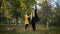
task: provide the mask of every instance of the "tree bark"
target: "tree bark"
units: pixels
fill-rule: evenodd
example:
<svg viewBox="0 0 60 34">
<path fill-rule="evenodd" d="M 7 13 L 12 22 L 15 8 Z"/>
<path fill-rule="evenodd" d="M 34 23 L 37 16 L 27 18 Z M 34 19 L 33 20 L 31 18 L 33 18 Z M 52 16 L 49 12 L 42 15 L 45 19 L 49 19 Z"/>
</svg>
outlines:
<svg viewBox="0 0 60 34">
<path fill-rule="evenodd" d="M 18 17 L 16 17 L 16 24 L 18 24 Z"/>
</svg>

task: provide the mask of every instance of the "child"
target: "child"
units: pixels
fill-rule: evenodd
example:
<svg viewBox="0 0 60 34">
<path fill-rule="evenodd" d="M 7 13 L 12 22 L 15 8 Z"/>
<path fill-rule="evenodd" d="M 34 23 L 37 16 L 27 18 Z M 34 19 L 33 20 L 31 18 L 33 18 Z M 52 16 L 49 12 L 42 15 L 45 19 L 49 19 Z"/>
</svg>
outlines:
<svg viewBox="0 0 60 34">
<path fill-rule="evenodd" d="M 26 30 L 29 24 L 29 19 L 28 21 L 29 16 L 27 15 L 25 15 L 25 30 Z"/>
</svg>

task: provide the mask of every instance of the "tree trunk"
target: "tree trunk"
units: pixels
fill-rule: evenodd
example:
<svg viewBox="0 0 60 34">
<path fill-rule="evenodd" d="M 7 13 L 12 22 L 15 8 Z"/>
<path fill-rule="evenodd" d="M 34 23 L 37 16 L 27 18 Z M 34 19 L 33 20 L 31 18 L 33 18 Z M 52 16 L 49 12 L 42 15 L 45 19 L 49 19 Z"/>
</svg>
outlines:
<svg viewBox="0 0 60 34">
<path fill-rule="evenodd" d="M 47 29 L 49 26 L 49 18 L 47 21 Z"/>
<path fill-rule="evenodd" d="M 47 29 L 49 26 L 48 24 L 49 24 L 47 20 Z"/>
<path fill-rule="evenodd" d="M 16 17 L 16 23 L 18 27 L 18 17 Z"/>
</svg>

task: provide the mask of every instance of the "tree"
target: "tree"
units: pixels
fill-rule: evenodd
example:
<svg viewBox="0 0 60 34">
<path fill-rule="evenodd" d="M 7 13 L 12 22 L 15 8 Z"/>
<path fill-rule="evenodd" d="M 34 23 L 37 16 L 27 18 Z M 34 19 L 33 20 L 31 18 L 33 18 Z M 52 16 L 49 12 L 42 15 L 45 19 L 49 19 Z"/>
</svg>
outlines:
<svg viewBox="0 0 60 34">
<path fill-rule="evenodd" d="M 0 9 L 3 1 L 3 0 L 0 0 Z"/>
<path fill-rule="evenodd" d="M 32 7 L 34 5 L 34 1 L 36 0 L 3 0 L 3 4 L 1 9 L 4 10 L 1 12 L 4 12 L 4 17 L 7 17 L 5 18 L 10 19 L 15 18 L 17 20 L 17 24 L 18 22 L 19 17 L 23 18 L 24 20 L 24 15 L 28 13 L 29 15 L 31 11 L 31 5 Z M 2 14 L 3 16 L 3 13 Z"/>
<path fill-rule="evenodd" d="M 51 16 L 51 8 L 52 7 L 48 6 L 47 1 L 44 1 L 42 4 L 42 9 L 44 18 L 43 16 L 43 18 L 47 24 L 47 28 L 49 25 L 49 24 Z"/>
<path fill-rule="evenodd" d="M 8 0 L 9 4 L 10 2 L 11 7 L 10 11 L 11 9 L 10 13 L 14 19 L 15 17 L 16 19 L 17 24 L 18 22 L 18 17 L 21 17 L 21 5 L 19 1 L 20 0 L 15 0 L 11 1 L 13 0 Z"/>
</svg>

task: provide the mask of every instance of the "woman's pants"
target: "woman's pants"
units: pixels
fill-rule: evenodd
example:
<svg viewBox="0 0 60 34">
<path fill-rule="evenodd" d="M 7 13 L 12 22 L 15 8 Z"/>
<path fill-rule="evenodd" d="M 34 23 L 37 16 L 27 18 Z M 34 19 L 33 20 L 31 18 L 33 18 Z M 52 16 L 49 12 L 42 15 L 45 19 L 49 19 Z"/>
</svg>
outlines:
<svg viewBox="0 0 60 34">
<path fill-rule="evenodd" d="M 34 32 L 36 29 L 35 23 L 31 23 L 33 30 Z"/>
</svg>

